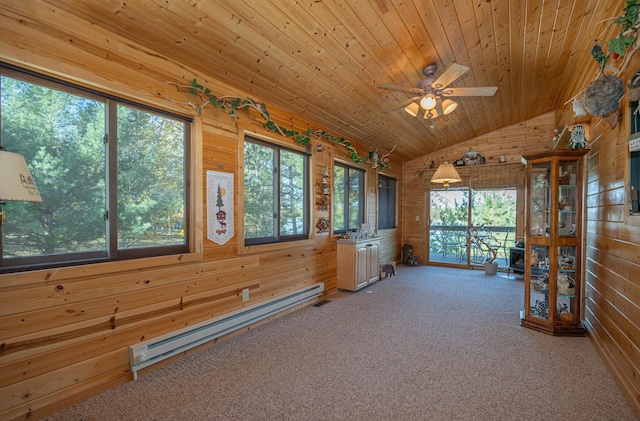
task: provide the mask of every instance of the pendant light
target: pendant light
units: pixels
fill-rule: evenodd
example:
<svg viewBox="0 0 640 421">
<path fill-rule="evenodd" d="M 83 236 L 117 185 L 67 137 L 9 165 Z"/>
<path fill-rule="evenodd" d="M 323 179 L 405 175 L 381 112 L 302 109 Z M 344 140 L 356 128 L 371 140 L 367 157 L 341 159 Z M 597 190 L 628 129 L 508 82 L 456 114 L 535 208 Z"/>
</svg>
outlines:
<svg viewBox="0 0 640 421">
<path fill-rule="evenodd" d="M 433 176 L 431 180 L 432 183 L 442 183 L 445 189 L 449 188 L 450 183 L 462 182 L 460 176 L 454 166 L 447 160 L 442 164 L 440 164 Z M 445 124 L 445 139 L 447 127 Z"/>
<path fill-rule="evenodd" d="M 444 163 L 439 166 L 431 180 L 432 183 L 442 183 L 444 188 L 449 188 L 450 183 L 454 183 L 462 181 L 457 171 L 453 165 L 449 161 L 445 161 Z"/>
</svg>

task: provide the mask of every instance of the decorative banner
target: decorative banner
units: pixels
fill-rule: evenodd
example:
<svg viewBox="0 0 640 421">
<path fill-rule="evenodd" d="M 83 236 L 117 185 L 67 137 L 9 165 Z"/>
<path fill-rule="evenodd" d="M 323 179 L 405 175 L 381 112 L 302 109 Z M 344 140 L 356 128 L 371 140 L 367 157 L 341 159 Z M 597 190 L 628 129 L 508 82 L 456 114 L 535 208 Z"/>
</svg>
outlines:
<svg viewBox="0 0 640 421">
<path fill-rule="evenodd" d="M 227 173 L 212 171 L 207 171 L 207 238 L 212 241 L 221 245 L 225 243 L 234 236 L 234 175 L 231 173 Z"/>
</svg>

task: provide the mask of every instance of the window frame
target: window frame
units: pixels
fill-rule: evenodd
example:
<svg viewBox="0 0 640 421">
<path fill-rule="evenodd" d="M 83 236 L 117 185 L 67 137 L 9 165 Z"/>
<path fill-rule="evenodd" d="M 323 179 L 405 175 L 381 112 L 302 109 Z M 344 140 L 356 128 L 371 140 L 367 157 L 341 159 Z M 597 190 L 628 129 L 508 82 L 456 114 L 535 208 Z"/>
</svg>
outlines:
<svg viewBox="0 0 640 421">
<path fill-rule="evenodd" d="M 4 258 L 3 253 L 3 243 L 2 224 L 0 220 L 0 274 L 101 263 L 162 256 L 181 255 L 192 252 L 194 234 L 192 230 L 193 196 L 191 179 L 192 167 L 192 118 L 119 97 L 61 79 L 5 63 L 0 61 L 0 75 L 43 87 L 58 90 L 67 94 L 84 98 L 103 103 L 105 108 L 104 122 L 105 126 L 105 150 L 104 154 L 105 188 L 104 198 L 105 202 L 105 249 L 55 254 Z M 116 133 L 117 117 L 116 109 L 119 105 L 177 121 L 183 125 L 183 201 L 184 205 L 183 222 L 184 239 L 181 244 L 156 245 L 127 249 L 119 249 L 117 235 L 117 138 L 110 133 Z M 3 141 L 0 137 L 0 147 Z"/>
<path fill-rule="evenodd" d="M 630 196 L 632 187 L 636 190 L 636 195 L 640 194 L 640 151 L 631 151 L 627 150 L 628 156 L 628 172 L 626 179 L 629 183 L 627 190 L 627 194 Z M 640 138 L 640 101 L 633 101 L 629 100 L 628 104 L 629 110 L 629 134 L 628 141 Z M 640 220 L 640 212 L 633 212 L 631 198 L 629 196 L 628 205 L 629 208 L 627 213 L 631 219 L 635 222 L 634 225 L 637 225 Z"/>
<path fill-rule="evenodd" d="M 385 229 L 393 229 L 397 228 L 397 179 L 383 174 L 378 174 L 378 230 Z M 389 202 L 392 198 L 392 206 L 389 206 Z M 392 215 L 388 214 L 390 209 L 392 209 Z M 389 187 L 390 184 L 394 184 L 392 188 Z M 381 220 L 385 222 L 385 224 L 381 224 Z"/>
<path fill-rule="evenodd" d="M 312 216 L 312 208 L 310 203 L 311 191 L 310 180 L 311 162 L 310 155 L 307 151 L 303 151 L 263 137 L 253 133 L 245 133 L 241 140 L 242 152 L 241 159 L 243 171 L 242 178 L 242 195 L 243 199 L 242 210 L 242 237 L 244 248 L 259 246 L 280 245 L 297 241 L 309 239 L 310 233 L 310 223 Z M 246 144 L 247 142 L 263 146 L 271 149 L 275 151 L 274 158 L 274 168 L 277 168 L 277 174 L 274 178 L 275 205 L 274 214 L 275 223 L 274 236 L 251 238 L 246 238 L 246 207 L 244 203 L 244 198 L 246 197 L 245 180 L 245 175 L 246 169 L 245 158 Z M 280 231 L 281 225 L 281 217 L 280 213 L 281 203 L 281 160 L 280 158 L 282 151 L 297 154 L 304 158 L 304 173 L 302 183 L 304 187 L 303 198 L 302 202 L 303 206 L 303 222 L 304 232 L 299 234 L 285 235 L 281 235 Z"/>
<path fill-rule="evenodd" d="M 359 229 L 361 225 L 365 222 L 366 206 L 366 199 L 365 195 L 366 185 L 366 172 L 364 169 L 348 165 L 338 161 L 334 161 L 333 166 L 333 187 L 332 196 L 333 234 L 338 235 L 355 229 Z M 359 189 L 358 194 L 359 201 L 362 205 L 358 210 L 358 218 L 360 225 L 355 228 L 349 227 L 349 216 L 350 206 L 349 202 L 350 184 L 349 170 L 357 171 L 357 173 L 361 175 L 358 185 Z M 344 229 L 336 229 L 335 202 L 338 199 L 335 193 L 336 181 L 335 171 L 336 167 L 345 169 L 344 194 L 341 200 L 344 205 L 344 219 L 341 226 L 347 227 Z"/>
</svg>

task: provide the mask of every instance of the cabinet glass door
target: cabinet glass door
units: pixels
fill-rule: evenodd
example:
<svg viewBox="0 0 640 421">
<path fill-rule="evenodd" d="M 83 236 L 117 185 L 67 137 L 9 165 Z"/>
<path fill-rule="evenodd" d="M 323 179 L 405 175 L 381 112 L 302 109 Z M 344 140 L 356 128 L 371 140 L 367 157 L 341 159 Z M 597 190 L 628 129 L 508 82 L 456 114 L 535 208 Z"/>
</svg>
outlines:
<svg viewBox="0 0 640 421">
<path fill-rule="evenodd" d="M 574 322 L 576 311 L 576 296 L 575 292 L 577 279 L 576 278 L 577 274 L 576 269 L 577 263 L 576 259 L 577 247 L 563 247 L 558 247 L 558 263 L 556 320 L 560 322 Z"/>
<path fill-rule="evenodd" d="M 529 202 L 530 209 L 529 211 L 530 219 L 529 224 L 530 230 L 529 234 L 533 236 L 540 236 L 549 235 L 550 221 L 550 190 L 549 181 L 551 170 L 551 165 L 550 161 L 532 165 L 530 185 L 531 196 Z"/>
<path fill-rule="evenodd" d="M 576 237 L 576 233 L 577 215 L 579 214 L 578 203 L 578 186 L 577 181 L 578 167 L 579 161 L 560 161 L 559 175 L 558 210 L 558 235 L 561 237 Z"/>
<path fill-rule="evenodd" d="M 545 246 L 535 246 L 531 246 L 530 266 L 528 266 L 530 283 L 530 302 L 529 315 L 549 321 L 549 247 Z"/>
</svg>

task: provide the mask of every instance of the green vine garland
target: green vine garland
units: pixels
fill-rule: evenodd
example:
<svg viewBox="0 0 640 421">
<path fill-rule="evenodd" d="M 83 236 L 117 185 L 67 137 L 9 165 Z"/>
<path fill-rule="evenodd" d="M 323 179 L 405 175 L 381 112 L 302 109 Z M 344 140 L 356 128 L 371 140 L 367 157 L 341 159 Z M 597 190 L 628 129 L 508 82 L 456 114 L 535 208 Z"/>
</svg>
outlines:
<svg viewBox="0 0 640 421">
<path fill-rule="evenodd" d="M 611 58 L 615 60 L 627 56 L 621 70 L 625 68 L 629 58 L 638 48 L 636 42 L 638 38 L 637 33 L 640 28 L 640 0 L 626 0 L 623 14 L 613 19 L 611 23 L 605 28 L 604 33 L 613 25 L 619 26 L 619 33 L 606 44 L 607 51 L 605 51 L 599 39 L 596 40 L 596 44 L 592 47 L 591 54 L 595 60 L 600 66 L 602 72 Z"/>
<path fill-rule="evenodd" d="M 354 162 L 360 164 L 372 162 L 373 168 L 382 169 L 390 167 L 389 158 L 395 148 L 395 146 L 388 152 L 380 157 L 376 152 L 372 151 L 365 157 L 359 157 L 355 149 L 350 142 L 346 141 L 343 137 L 338 138 L 322 130 L 312 130 L 309 128 L 303 133 L 294 130 L 290 130 L 280 127 L 276 122 L 271 119 L 266 107 L 266 104 L 256 101 L 251 98 L 244 98 L 236 96 L 222 96 L 218 97 L 212 94 L 211 90 L 198 83 L 196 79 L 193 79 L 190 86 L 192 93 L 200 97 L 204 96 L 207 101 L 203 104 L 195 107 L 199 115 L 203 107 L 209 104 L 215 107 L 228 112 L 231 118 L 237 118 L 237 110 L 247 111 L 254 109 L 259 112 L 265 122 L 264 126 L 271 132 L 277 132 L 283 136 L 291 137 L 297 142 L 306 146 L 310 145 L 312 138 L 322 139 L 334 142 L 344 146 Z"/>
</svg>

